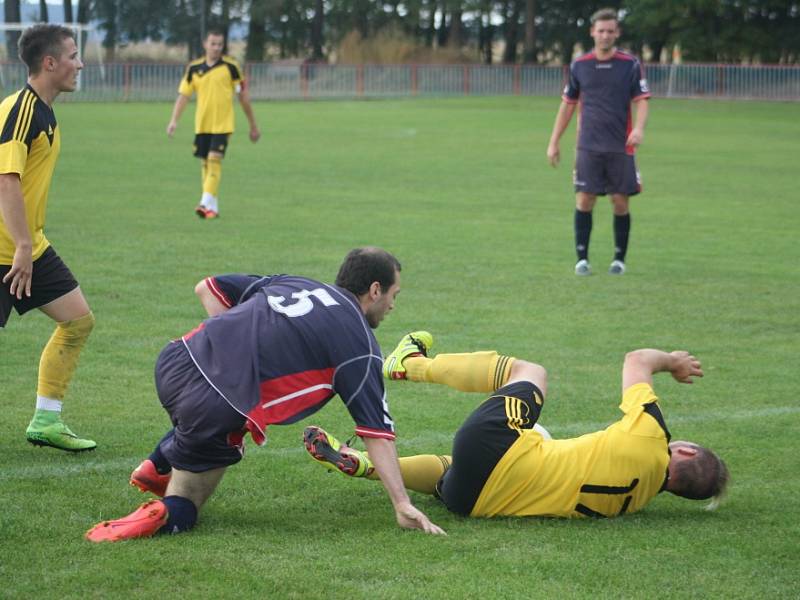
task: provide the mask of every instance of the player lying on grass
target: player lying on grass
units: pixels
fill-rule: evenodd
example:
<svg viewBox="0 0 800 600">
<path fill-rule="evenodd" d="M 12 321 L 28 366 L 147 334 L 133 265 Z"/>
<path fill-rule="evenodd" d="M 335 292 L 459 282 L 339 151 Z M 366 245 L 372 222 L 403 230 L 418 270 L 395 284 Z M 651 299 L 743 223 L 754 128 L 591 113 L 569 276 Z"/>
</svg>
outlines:
<svg viewBox="0 0 800 600">
<path fill-rule="evenodd" d="M 264 444 L 268 425 L 291 424 L 321 409 L 335 394 L 340 396 L 354 420 L 356 434 L 362 437 L 392 502 L 399 526 L 437 534 L 445 533 L 411 504 L 402 482 L 394 442 L 394 425 L 390 416 L 381 373 L 383 361 L 379 346 L 372 332 L 393 307 L 400 288 L 400 263 L 387 251 L 369 247 L 350 251 L 340 268 L 334 286 L 302 277 L 278 275 L 268 277 L 238 276 L 226 278 L 230 294 L 217 287 L 221 304 L 233 307 L 206 320 L 194 330 L 165 346 L 156 364 L 156 387 L 161 401 L 174 426 L 158 444 L 151 455 L 132 474 L 131 483 L 164 499 L 149 501 L 125 518 L 97 523 L 85 536 L 92 542 L 113 541 L 149 536 L 157 532 L 178 533 L 193 528 L 199 511 L 220 482 L 227 468 L 241 460 L 244 449 L 243 437 L 249 432 L 256 443 Z"/>
<path fill-rule="evenodd" d="M 575 438 L 552 440 L 535 430 L 547 389 L 547 372 L 540 365 L 491 352 L 426 356 L 434 340 L 427 331 L 406 335 L 384 364 L 383 373 L 388 378 L 443 384 L 467 392 L 493 392 L 465 421 L 454 437 L 452 456 L 422 455 L 399 458 L 405 487 L 412 490 L 437 496 L 453 513 L 475 517 L 513 516 L 612 517 L 640 510 L 662 490 L 690 499 L 713 499 L 711 506 L 715 507 L 725 490 L 729 475 L 724 462 L 712 451 L 687 441 L 672 441 L 653 389 L 653 373 L 668 372 L 680 383 L 692 383 L 692 377 L 702 377 L 701 363 L 688 352 L 641 349 L 626 354 L 622 375 L 622 411 L 625 416 L 605 429 Z M 307 427 L 303 439 L 311 457 L 330 469 L 352 476 L 377 479 L 368 455 L 342 444 L 318 427 Z"/>
</svg>

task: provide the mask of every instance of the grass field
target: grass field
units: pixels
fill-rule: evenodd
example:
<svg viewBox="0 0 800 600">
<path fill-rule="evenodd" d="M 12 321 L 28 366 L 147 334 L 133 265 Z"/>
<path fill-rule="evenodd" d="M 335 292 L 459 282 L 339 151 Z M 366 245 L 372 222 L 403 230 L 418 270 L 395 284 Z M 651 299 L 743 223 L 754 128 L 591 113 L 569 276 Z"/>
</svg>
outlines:
<svg viewBox="0 0 800 600">
<path fill-rule="evenodd" d="M 574 277 L 570 160 L 554 171 L 546 164 L 545 149 L 558 99 L 489 98 L 366 102 L 271 103 L 255 105 L 265 136 L 256 146 L 237 133 L 225 161 L 221 191 L 221 220 L 202 223 L 191 213 L 199 194 L 199 167 L 190 154 L 192 114 L 185 115 L 175 141 L 164 136 L 169 105 L 57 105 L 63 149 L 51 192 L 47 236 L 76 274 L 98 320 L 65 403 L 65 419 L 77 432 L 99 441 L 97 452 L 74 456 L 26 445 L 23 432 L 32 413 L 39 353 L 53 327 L 43 315 L 13 316 L 0 338 L 0 597 L 129 598 L 273 598 L 796 597 L 799 589 L 798 360 L 800 325 L 797 176 L 800 105 L 656 100 L 639 161 L 646 192 L 632 202 L 633 230 L 625 277 L 605 275 L 613 246 L 608 202 L 597 203 L 591 253 L 596 276 Z M 437 351 L 492 349 L 544 363 L 550 373 L 549 396 L 542 421 L 557 438 L 599 429 L 616 419 L 623 353 L 635 348 L 689 349 L 704 361 L 706 378 L 684 387 L 662 374 L 655 382 L 674 439 L 691 439 L 716 449 L 727 461 L 734 479 L 729 500 L 716 514 L 703 511 L 703 504 L 660 495 L 643 512 L 617 520 L 465 520 L 451 515 L 430 496 L 413 495 L 414 502 L 450 534 L 440 539 L 398 529 L 381 486 L 326 473 L 306 458 L 300 439 L 303 426 L 314 423 L 347 437 L 353 425 L 338 399 L 304 423 L 271 429 L 267 447 L 250 446 L 245 461 L 231 469 L 191 534 L 109 545 L 90 545 L 81 536 L 96 521 L 129 513 L 143 498 L 126 479 L 169 425 L 155 395 L 151 371 L 162 345 L 195 326 L 204 315 L 191 290 L 200 277 L 220 272 L 295 273 L 331 281 L 346 250 L 362 244 L 383 245 L 403 261 L 403 290 L 394 311 L 376 333 L 386 352 L 410 329 L 434 331 Z M 387 383 L 401 454 L 448 451 L 451 435 L 481 397 L 429 386 Z M 574 127 L 565 136 L 563 155 L 571 156 Z"/>
</svg>

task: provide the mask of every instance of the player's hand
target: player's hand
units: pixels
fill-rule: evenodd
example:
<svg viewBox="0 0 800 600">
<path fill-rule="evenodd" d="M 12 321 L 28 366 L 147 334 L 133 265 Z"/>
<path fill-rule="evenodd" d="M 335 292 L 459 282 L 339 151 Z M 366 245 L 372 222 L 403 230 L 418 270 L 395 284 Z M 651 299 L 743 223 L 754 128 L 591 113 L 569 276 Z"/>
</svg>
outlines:
<svg viewBox="0 0 800 600">
<path fill-rule="evenodd" d="M 629 146 L 636 147 L 642 144 L 644 136 L 644 132 L 640 129 L 634 128 L 630 133 L 626 141 L 626 145 Z"/>
<path fill-rule="evenodd" d="M 408 529 L 419 529 L 429 534 L 437 534 L 446 535 L 445 531 L 430 521 L 425 514 L 420 511 L 410 503 L 405 503 L 395 507 L 397 521 L 400 527 Z"/>
<path fill-rule="evenodd" d="M 261 137 L 261 133 L 257 127 L 254 126 L 250 128 L 249 136 L 250 140 L 254 143 L 258 141 Z"/>
<path fill-rule="evenodd" d="M 3 283 L 10 281 L 10 294 L 15 295 L 17 299 L 22 299 L 23 293 L 27 297 L 31 297 L 32 265 L 32 252 L 31 248 L 23 247 L 18 246 L 15 251 L 11 268 L 3 278 Z"/>
<path fill-rule="evenodd" d="M 703 373 L 700 362 L 697 358 L 686 351 L 674 351 L 669 354 L 673 357 L 672 365 L 670 371 L 674 379 L 679 382 L 689 384 L 693 383 L 692 377 L 703 377 Z"/>
<path fill-rule="evenodd" d="M 169 138 L 173 137 L 175 130 L 176 132 L 177 125 L 174 121 L 170 121 L 167 126 L 166 131 L 166 132 Z"/>
<path fill-rule="evenodd" d="M 560 150 L 558 144 L 550 143 L 547 149 L 547 157 L 549 162 L 551 166 L 555 168 L 559 164 L 560 158 Z"/>
</svg>

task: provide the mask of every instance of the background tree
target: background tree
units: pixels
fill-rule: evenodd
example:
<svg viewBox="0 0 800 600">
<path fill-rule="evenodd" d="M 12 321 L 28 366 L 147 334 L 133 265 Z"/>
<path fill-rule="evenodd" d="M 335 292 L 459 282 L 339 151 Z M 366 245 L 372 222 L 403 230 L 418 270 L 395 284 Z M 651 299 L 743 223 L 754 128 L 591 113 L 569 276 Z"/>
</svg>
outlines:
<svg viewBox="0 0 800 600">
<path fill-rule="evenodd" d="M 5 0 L 4 5 L 4 13 L 5 23 L 17 23 L 21 22 L 20 0 Z M 6 47 L 6 55 L 9 60 L 18 60 L 18 42 L 21 32 L 17 31 L 5 31 Z"/>
</svg>

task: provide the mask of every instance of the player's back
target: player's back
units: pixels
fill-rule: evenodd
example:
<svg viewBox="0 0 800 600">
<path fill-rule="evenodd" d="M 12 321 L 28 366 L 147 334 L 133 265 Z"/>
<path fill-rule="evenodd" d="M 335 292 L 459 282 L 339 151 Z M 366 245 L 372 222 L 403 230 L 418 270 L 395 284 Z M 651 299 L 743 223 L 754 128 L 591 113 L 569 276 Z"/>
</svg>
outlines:
<svg viewBox="0 0 800 600">
<path fill-rule="evenodd" d="M 604 430 L 569 439 L 545 440 L 535 431 L 525 431 L 501 460 L 490 477 L 473 511 L 473 516 L 507 515 L 512 516 L 611 517 L 641 509 L 660 490 L 665 478 L 669 458 L 664 440 L 625 431 L 618 422 Z"/>
</svg>

